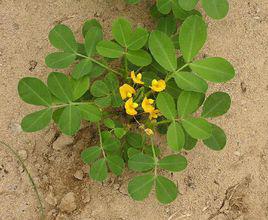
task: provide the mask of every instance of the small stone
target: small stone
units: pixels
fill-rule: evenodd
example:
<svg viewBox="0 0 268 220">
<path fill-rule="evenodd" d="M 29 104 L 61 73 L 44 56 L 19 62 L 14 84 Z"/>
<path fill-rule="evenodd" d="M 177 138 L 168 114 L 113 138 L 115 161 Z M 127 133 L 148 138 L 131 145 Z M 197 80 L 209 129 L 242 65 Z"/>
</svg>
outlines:
<svg viewBox="0 0 268 220">
<path fill-rule="evenodd" d="M 234 155 L 239 157 L 240 155 L 241 157 L 241 153 L 239 151 L 235 151 L 234 154 Z"/>
<path fill-rule="evenodd" d="M 18 153 L 20 157 L 22 160 L 26 160 L 28 155 L 27 156 L 27 151 L 25 150 L 19 150 Z"/>
<path fill-rule="evenodd" d="M 75 178 L 79 180 L 82 180 L 84 176 L 84 174 L 82 170 L 77 170 L 74 175 Z"/>
<path fill-rule="evenodd" d="M 75 199 L 75 194 L 72 192 L 70 192 L 66 194 L 62 199 L 59 206 L 59 209 L 64 212 L 70 213 L 74 211 L 77 207 Z"/>
<path fill-rule="evenodd" d="M 10 121 L 9 128 L 13 134 L 17 134 L 22 132 L 22 128 L 21 128 L 20 124 L 17 123 L 13 121 L 11 123 Z"/>
<path fill-rule="evenodd" d="M 56 206 L 57 204 L 57 200 L 54 196 L 52 192 L 50 192 L 45 199 L 45 200 L 49 205 Z"/>
<path fill-rule="evenodd" d="M 53 149 L 56 150 L 61 150 L 66 146 L 72 144 L 74 140 L 73 137 L 62 135 L 53 143 Z"/>
<path fill-rule="evenodd" d="M 63 214 L 59 214 L 59 216 L 58 214 L 55 220 L 69 220 L 71 219 L 67 216 Z"/>
<path fill-rule="evenodd" d="M 170 212 L 170 208 L 167 207 L 165 210 L 165 211 L 168 215 Z"/>
<path fill-rule="evenodd" d="M 121 186 L 117 183 L 113 185 L 113 188 L 116 190 L 118 190 L 120 187 Z"/>
</svg>

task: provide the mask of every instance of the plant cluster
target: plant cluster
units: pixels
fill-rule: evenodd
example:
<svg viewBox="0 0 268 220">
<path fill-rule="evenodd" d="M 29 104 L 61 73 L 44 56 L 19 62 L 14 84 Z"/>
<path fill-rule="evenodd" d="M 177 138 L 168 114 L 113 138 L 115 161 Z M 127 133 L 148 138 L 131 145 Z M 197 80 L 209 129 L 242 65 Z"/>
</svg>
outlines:
<svg viewBox="0 0 268 220">
<path fill-rule="evenodd" d="M 223 92 L 216 92 L 206 96 L 208 85 L 207 81 L 215 83 L 221 83 L 232 79 L 235 74 L 234 68 L 228 61 L 220 57 L 196 58 L 207 38 L 207 26 L 200 15 L 189 15 L 177 30 L 177 26 L 154 30 L 149 33 L 145 28 L 139 26 L 134 28 L 129 21 L 123 18 L 119 18 L 114 21 L 112 27 L 112 40 L 103 39 L 103 32 L 100 23 L 94 19 L 86 21 L 81 30 L 85 41 L 81 43 L 77 42 L 70 28 L 62 24 L 57 25 L 49 32 L 49 40 L 52 45 L 59 50 L 48 55 L 45 60 L 48 67 L 57 69 L 72 68 L 70 75 L 59 72 L 51 72 L 48 76 L 46 84 L 39 79 L 32 77 L 26 77 L 20 80 L 18 87 L 18 92 L 22 100 L 30 104 L 44 107 L 43 109 L 25 116 L 21 123 L 22 129 L 27 132 L 34 132 L 45 128 L 53 120 L 57 125 L 62 133 L 66 135 L 73 135 L 78 133 L 82 119 L 95 124 L 99 135 L 99 145 L 85 148 L 81 154 L 83 162 L 90 165 L 89 176 L 96 181 L 103 181 L 107 179 L 109 170 L 116 175 L 121 175 L 126 166 L 132 171 L 142 173 L 130 180 L 128 187 L 129 194 L 135 200 L 145 200 L 154 186 L 157 199 L 164 204 L 172 202 L 178 196 L 178 189 L 175 183 L 166 177 L 164 171 L 177 172 L 185 169 L 187 165 L 187 159 L 180 154 L 184 150 L 190 150 L 194 148 L 198 140 L 202 140 L 205 145 L 214 150 L 222 150 L 226 143 L 226 137 L 222 129 L 207 119 L 222 115 L 227 112 L 230 106 L 231 100 L 228 94 Z M 160 147 L 155 144 L 155 135 L 156 131 L 166 136 L 167 145 L 172 153 L 167 156 L 162 156 Z"/>
<path fill-rule="evenodd" d="M 197 4 L 199 0 L 156 0 L 156 4 L 153 5 L 151 9 L 152 15 L 156 15 L 158 13 L 165 15 L 172 13 L 176 19 L 184 20 L 187 17 L 194 14 L 199 14 L 199 12 L 195 9 Z M 207 15 L 214 19 L 220 19 L 224 18 L 227 14 L 229 9 L 229 5 L 228 0 L 200 0 L 203 8 Z M 140 0 L 125 0 L 127 3 L 132 4 L 136 4 L 142 1 Z"/>
</svg>

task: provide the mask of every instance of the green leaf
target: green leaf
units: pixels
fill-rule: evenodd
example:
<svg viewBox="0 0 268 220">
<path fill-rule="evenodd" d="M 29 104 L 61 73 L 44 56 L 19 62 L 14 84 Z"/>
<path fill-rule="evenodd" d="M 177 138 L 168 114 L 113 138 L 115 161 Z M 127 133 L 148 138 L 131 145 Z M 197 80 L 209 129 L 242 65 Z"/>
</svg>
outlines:
<svg viewBox="0 0 268 220">
<path fill-rule="evenodd" d="M 138 50 L 142 48 L 147 42 L 149 35 L 149 34 L 146 29 L 142 28 L 143 27 L 139 27 L 133 32 L 135 33 L 132 33 L 127 46 L 129 50 Z"/>
<path fill-rule="evenodd" d="M 142 49 L 133 51 L 131 50 L 127 51 L 126 56 L 126 57 L 129 61 L 135 65 L 140 67 L 149 65 L 152 61 L 152 58 L 149 53 L 144 50 L 143 51 Z"/>
<path fill-rule="evenodd" d="M 68 52 L 56 52 L 52 53 L 47 56 L 46 55 L 45 61 L 46 65 L 51 68 L 57 68 L 59 69 L 66 68 L 72 64 L 75 60 L 76 59 L 76 55 L 72 53 Z"/>
<path fill-rule="evenodd" d="M 104 41 L 100 41 L 97 45 L 97 52 L 101 55 L 105 57 L 112 58 L 118 58 L 122 56 L 124 51 L 124 49 L 116 43 L 111 41 L 103 40 Z"/>
<path fill-rule="evenodd" d="M 77 51 L 78 47 L 78 45 L 73 34 L 72 30 L 68 27 L 62 24 L 58 24 L 50 31 L 49 36 L 49 40 L 52 45 L 57 48 L 60 49 L 64 50 L 66 52 L 71 52 L 75 53 Z"/>
<path fill-rule="evenodd" d="M 229 109 L 231 104 L 231 100 L 230 96 L 226 93 L 222 92 L 216 92 L 212 94 L 206 99 L 206 100 L 203 106 L 202 117 L 208 118 L 211 117 L 216 117 L 225 114 Z"/>
<path fill-rule="evenodd" d="M 85 77 L 78 79 L 80 80 L 71 79 L 70 81 L 72 86 L 73 94 L 73 100 L 76 100 L 83 96 L 89 89 L 89 77 L 85 76 Z"/>
<path fill-rule="evenodd" d="M 65 135 L 69 135 L 70 136 L 75 134 L 79 129 L 80 128 L 81 116 L 79 109 L 76 106 L 70 105 L 66 107 L 65 107 L 59 119 L 58 125 L 60 129 Z"/>
<path fill-rule="evenodd" d="M 143 141 L 142 137 L 139 133 L 129 132 L 126 135 L 126 140 L 128 144 L 135 148 L 142 148 L 143 146 Z"/>
<path fill-rule="evenodd" d="M 121 175 L 124 169 L 124 164 L 125 166 L 123 159 L 117 155 L 111 155 L 106 157 L 108 165 L 108 166 L 113 173 L 118 176 Z"/>
<path fill-rule="evenodd" d="M 105 97 L 97 98 L 94 100 L 95 104 L 101 108 L 105 108 L 110 106 L 111 104 L 111 96 L 107 96 Z"/>
<path fill-rule="evenodd" d="M 179 116 L 184 117 L 193 113 L 196 112 L 201 105 L 204 99 L 205 95 L 201 93 L 196 92 L 182 91 L 180 95 L 177 103 L 177 107 Z"/>
<path fill-rule="evenodd" d="M 184 20 L 188 17 L 192 15 L 197 15 L 202 16 L 200 12 L 196 10 L 186 11 L 184 9 L 183 10 L 179 4 L 178 0 L 174 0 L 172 3 L 172 10 L 175 18 L 183 21 Z"/>
<path fill-rule="evenodd" d="M 177 85 L 174 79 L 170 79 L 170 81 L 169 79 L 167 83 L 166 81 L 166 87 L 165 91 L 169 94 L 176 100 L 177 100 L 181 92 L 181 90 Z"/>
<path fill-rule="evenodd" d="M 100 27 L 95 26 L 93 27 L 92 27 L 88 30 L 86 35 L 85 38 L 85 50 L 87 55 L 90 56 L 95 55 L 96 51 L 96 47 L 97 43 L 101 41 L 103 39 L 103 35 L 102 30 Z"/>
<path fill-rule="evenodd" d="M 171 10 L 171 5 L 172 7 L 171 2 L 171 0 L 157 0 L 157 3 L 156 4 L 159 11 L 160 12 L 163 14 L 169 14 L 169 13 Z"/>
<path fill-rule="evenodd" d="M 129 147 L 127 151 L 127 154 L 130 159 L 133 155 L 141 153 L 141 151 L 131 147 Z"/>
<path fill-rule="evenodd" d="M 201 0 L 202 5 L 205 11 L 208 15 L 209 16 L 214 19 L 220 19 L 224 18 L 227 14 L 229 9 L 229 4 L 227 0 Z"/>
<path fill-rule="evenodd" d="M 164 203 L 162 204 L 167 204 L 172 202 L 173 201 L 177 198 L 178 190 L 175 184 L 170 180 L 165 177 L 161 176 L 158 176 L 156 179 L 156 196 L 159 202 Z"/>
<path fill-rule="evenodd" d="M 73 95 L 72 86 L 70 81 L 66 75 L 62 73 L 58 72 L 53 72 L 49 74 L 47 81 L 48 87 L 51 92 L 52 93 L 59 99 L 64 102 L 68 103 L 72 101 L 73 99 Z"/>
<path fill-rule="evenodd" d="M 147 145 L 144 149 L 143 147 L 143 153 L 146 154 L 147 154 L 153 157 L 154 155 L 152 148 L 152 146 L 151 145 Z M 155 146 L 153 146 L 153 148 L 155 152 L 156 157 L 158 157 L 160 155 L 160 151 L 159 147 Z"/>
<path fill-rule="evenodd" d="M 103 121 L 104 125 L 108 128 L 113 129 L 115 128 L 115 124 L 113 120 L 109 118 L 108 118 Z"/>
<path fill-rule="evenodd" d="M 74 69 L 72 73 L 72 77 L 75 79 L 79 79 L 83 77 L 84 76 L 89 75 L 90 71 L 91 72 L 93 65 L 92 66 L 92 61 L 91 61 L 87 59 L 83 59 L 83 60 L 76 65 L 75 65 Z"/>
<path fill-rule="evenodd" d="M 193 91 L 202 93 L 206 93 L 207 89 L 208 89 L 208 85 L 206 81 L 199 77 L 195 74 L 191 72 L 186 72 L 180 71 L 182 72 L 177 72 L 174 74 L 174 78 L 178 86 L 179 87 L 184 90 L 187 91 Z"/>
<path fill-rule="evenodd" d="M 59 109 L 54 110 L 52 117 L 52 118 L 57 125 L 59 122 L 60 116 L 61 118 L 62 113 L 64 110 L 63 106 L 62 108 L 57 108 Z"/>
<path fill-rule="evenodd" d="M 118 151 L 116 150 L 120 149 L 121 144 L 119 140 L 115 138 L 109 137 L 111 138 L 107 138 L 103 139 L 103 146 L 104 150 L 108 152 L 113 152 L 111 153 Z"/>
<path fill-rule="evenodd" d="M 198 0 L 178 0 L 179 5 L 184 9 L 184 10 L 189 11 L 194 9 L 198 2 Z"/>
<path fill-rule="evenodd" d="M 207 28 L 205 23 L 202 18 L 198 15 L 195 15 L 188 17 L 183 23 L 180 29 L 179 37 L 180 49 L 186 62 L 190 62 L 198 53 L 203 46 L 206 40 L 207 36 Z"/>
<path fill-rule="evenodd" d="M 33 132 L 38 131 L 46 127 L 50 122 L 52 118 L 52 110 L 49 108 L 48 108 L 30 114 L 26 116 L 22 119 L 21 126 L 23 131 L 28 132 Z"/>
<path fill-rule="evenodd" d="M 129 182 L 128 187 L 128 191 L 132 199 L 136 200 L 137 201 L 142 201 L 146 198 L 147 198 L 152 189 L 154 182 L 154 176 L 150 175 L 145 175 L 141 176 L 137 176 L 135 177 Z"/>
<path fill-rule="evenodd" d="M 100 157 L 101 153 L 101 148 L 98 146 L 94 146 L 87 148 L 81 152 L 81 157 L 84 163 L 88 164 L 93 162 L 97 160 Z"/>
<path fill-rule="evenodd" d="M 143 81 L 145 86 L 147 87 L 151 86 L 152 80 L 154 79 L 158 79 L 158 77 L 156 73 L 152 71 L 145 71 L 147 72 L 142 72 L 142 81 Z"/>
<path fill-rule="evenodd" d="M 183 148 L 188 151 L 193 149 L 195 147 L 197 143 L 197 139 L 192 138 L 184 129 L 185 137 L 185 146 L 184 144 Z"/>
<path fill-rule="evenodd" d="M 132 4 L 136 4 L 140 2 L 140 0 L 125 0 L 127 3 Z"/>
<path fill-rule="evenodd" d="M 179 151 L 183 148 L 185 141 L 184 133 L 182 128 L 180 124 L 178 122 L 174 122 L 169 125 L 167 133 L 167 142 L 169 147 L 175 151 Z"/>
<path fill-rule="evenodd" d="M 235 75 L 235 71 L 232 65 L 226 60 L 222 58 L 218 57 L 215 57 L 211 58 L 207 58 L 202 60 L 194 61 L 194 62 L 190 64 L 190 68 L 201 77 L 206 80 L 217 83 L 224 82 L 231 80 Z"/>
<path fill-rule="evenodd" d="M 160 111 L 166 118 L 171 120 L 175 118 L 177 115 L 176 108 L 174 100 L 172 96 L 165 92 L 160 92 L 157 97 L 156 102 L 157 107 Z"/>
<path fill-rule="evenodd" d="M 92 68 L 89 73 L 90 78 L 92 79 L 96 78 L 100 76 L 104 73 L 105 70 L 106 69 L 101 66 L 97 64 L 93 63 Z"/>
<path fill-rule="evenodd" d="M 121 18 L 119 18 L 115 20 L 112 25 L 112 34 L 115 40 L 122 46 L 127 48 L 129 42 L 132 34 L 132 28 L 130 22 L 125 19 Z"/>
<path fill-rule="evenodd" d="M 154 31 L 150 34 L 149 41 L 149 48 L 155 60 L 163 67 L 167 70 L 170 71 L 175 71 L 177 68 L 177 64 L 176 53 L 173 42 L 172 41 L 165 33 L 158 31 Z"/>
<path fill-rule="evenodd" d="M 188 118 L 182 120 L 182 124 L 187 133 L 192 137 L 196 139 L 207 139 L 211 136 L 212 132 L 212 128 L 211 124 L 206 121 L 205 119 L 199 118 Z"/>
<path fill-rule="evenodd" d="M 97 27 L 101 29 L 102 29 L 102 28 L 99 22 L 95 19 L 90 19 L 92 20 L 87 20 L 84 24 L 82 29 L 82 33 L 85 38 L 87 33 L 92 27 Z"/>
<path fill-rule="evenodd" d="M 123 128 L 115 128 L 114 131 L 115 136 L 120 139 L 126 134 L 126 130 Z"/>
<path fill-rule="evenodd" d="M 103 181 L 107 178 L 108 174 L 108 170 L 106 164 L 105 159 L 100 159 L 93 163 L 90 169 L 90 170 L 89 174 L 92 179 L 98 181 Z"/>
<path fill-rule="evenodd" d="M 143 154 L 143 153 L 133 155 L 130 159 L 129 157 L 128 165 L 129 169 L 130 169 L 134 171 L 138 171 L 140 172 L 147 171 L 155 167 L 155 163 L 154 158 L 148 155 Z"/>
<path fill-rule="evenodd" d="M 214 150 L 218 151 L 223 149 L 225 147 L 226 143 L 226 136 L 223 130 L 219 127 L 213 124 L 212 125 L 212 134 L 210 138 L 203 140 L 203 143 L 211 149 Z"/>
<path fill-rule="evenodd" d="M 158 162 L 160 168 L 173 172 L 176 172 L 184 170 L 187 166 L 187 160 L 184 156 L 180 155 L 170 155 L 165 157 Z"/>
<path fill-rule="evenodd" d="M 91 94 L 95 97 L 100 97 L 109 95 L 110 92 L 109 89 L 105 83 L 106 82 L 100 81 L 102 80 L 99 80 L 95 81 L 92 85 L 90 89 Z"/>
<path fill-rule="evenodd" d="M 40 80 L 36 78 L 30 77 L 24 77 L 26 78 L 21 79 L 18 84 L 18 92 L 21 99 L 27 103 L 40 106 L 49 106 L 52 104 L 52 100 L 51 95 L 46 85 Z"/>
<path fill-rule="evenodd" d="M 82 118 L 88 121 L 93 122 L 97 122 L 101 120 L 101 112 L 99 108 L 95 105 L 94 104 L 86 103 L 82 104 L 82 103 L 80 104 L 76 107 L 80 110 Z"/>
<path fill-rule="evenodd" d="M 170 15 L 169 16 L 161 17 L 158 22 L 157 26 L 157 30 L 161 31 L 168 35 L 169 36 L 170 36 L 175 33 L 177 29 L 176 20 L 174 17 L 175 16 Z"/>
</svg>

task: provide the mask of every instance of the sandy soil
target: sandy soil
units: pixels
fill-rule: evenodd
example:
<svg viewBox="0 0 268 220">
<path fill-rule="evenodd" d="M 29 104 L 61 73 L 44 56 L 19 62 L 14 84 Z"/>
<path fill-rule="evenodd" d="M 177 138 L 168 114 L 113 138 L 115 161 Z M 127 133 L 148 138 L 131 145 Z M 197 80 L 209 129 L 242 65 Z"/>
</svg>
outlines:
<svg viewBox="0 0 268 220">
<path fill-rule="evenodd" d="M 46 209 L 47 219 L 102 220 L 138 220 L 142 219 L 167 220 L 183 219 L 188 220 L 205 220 L 209 219 L 224 220 L 230 219 L 263 220 L 268 219 L 268 143 L 267 139 L 268 129 L 268 54 L 268 0 L 230 0 L 231 9 L 228 17 L 221 21 L 207 20 L 209 24 L 209 39 L 202 53 L 211 56 L 222 56 L 231 61 L 237 70 L 237 76 L 233 81 L 219 86 L 214 85 L 211 91 L 218 89 L 229 92 L 232 96 L 233 104 L 228 114 L 214 121 L 224 128 L 229 138 L 227 146 L 222 152 L 212 152 L 201 144 L 193 151 L 188 153 L 189 163 L 188 170 L 172 177 L 178 181 L 181 193 L 180 197 L 172 204 L 164 206 L 159 204 L 152 195 L 144 202 L 133 202 L 126 194 L 126 180 L 130 178 L 127 174 L 121 178 L 111 177 L 104 185 L 96 183 L 85 177 L 81 181 L 73 177 L 75 173 L 86 169 L 79 159 L 80 151 L 89 144 L 93 144 L 95 140 L 94 128 L 85 127 L 70 145 L 64 147 L 60 150 L 54 150 L 51 144 L 58 133 L 53 126 L 45 131 L 33 134 L 27 134 L 21 131 L 19 124 L 23 116 L 31 111 L 32 107 L 19 100 L 17 93 L 17 84 L 20 78 L 30 75 L 44 79 L 51 70 L 44 65 L 44 56 L 52 50 L 47 38 L 49 30 L 57 23 L 65 23 L 71 27 L 81 39 L 81 26 L 86 19 L 95 17 L 101 21 L 108 34 L 113 19 L 119 15 L 149 27 L 153 26 L 148 14 L 149 1 L 137 6 L 127 6 L 120 0 L 46 0 L 40 1 L 20 0 L 0 0 L 0 106 L 0 139 L 13 146 L 24 158 L 26 164 L 38 186 Z M 0 147 L 0 220 L 30 220 L 39 219 L 38 204 L 34 192 L 25 172 L 6 148 Z M 68 213 L 63 213 L 59 207 L 62 198 L 69 192 L 74 193 L 75 201 L 70 205 L 75 211 Z M 159 139 L 164 147 L 165 142 Z"/>
</svg>

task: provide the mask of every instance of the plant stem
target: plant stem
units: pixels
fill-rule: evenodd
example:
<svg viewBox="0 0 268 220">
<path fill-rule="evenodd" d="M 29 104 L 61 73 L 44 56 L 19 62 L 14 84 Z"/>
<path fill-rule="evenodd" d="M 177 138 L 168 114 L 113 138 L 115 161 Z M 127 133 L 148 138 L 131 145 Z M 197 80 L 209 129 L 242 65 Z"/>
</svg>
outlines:
<svg viewBox="0 0 268 220">
<path fill-rule="evenodd" d="M 97 124 L 99 137 L 100 143 L 100 147 L 102 151 L 103 156 L 106 160 L 106 155 L 104 150 L 103 147 L 103 143 L 101 134 L 100 123 L 98 122 Z"/>
<path fill-rule="evenodd" d="M 156 125 L 164 124 L 172 122 L 171 120 L 163 120 L 161 121 L 156 123 Z"/>
<path fill-rule="evenodd" d="M 151 146 L 152 150 L 155 163 L 154 174 L 155 178 L 157 175 L 157 169 L 158 163 L 158 159 L 155 152 L 154 146 L 153 135 L 151 138 Z"/>
<path fill-rule="evenodd" d="M 185 64 L 180 68 L 174 72 L 173 73 L 167 74 L 166 78 L 165 79 L 166 83 L 170 78 L 174 77 L 172 76 L 174 75 L 185 68 L 190 64 L 188 63 Z"/>
<path fill-rule="evenodd" d="M 58 108 L 65 107 L 71 105 L 80 105 L 88 103 L 93 103 L 91 102 L 73 102 L 69 103 L 63 104 L 51 106 L 49 107 L 53 109 L 54 108 Z"/>
<path fill-rule="evenodd" d="M 125 73 L 125 79 L 128 75 L 128 61 L 126 57 L 126 54 L 124 57 Z"/>
<path fill-rule="evenodd" d="M 83 54 L 76 53 L 76 55 L 90 60 L 93 62 L 106 69 L 109 71 L 113 72 L 121 76 L 121 74 L 117 71 L 102 63 L 91 57 L 83 55 Z"/>
<path fill-rule="evenodd" d="M 1 141 L 0 140 L 0 144 L 4 146 L 10 150 L 11 152 L 17 159 L 18 160 L 25 171 L 32 185 L 38 200 L 39 205 L 40 205 L 39 209 L 40 209 L 41 220 L 45 220 L 44 208 L 42 202 L 41 197 L 39 193 L 36 185 L 30 173 L 26 167 L 24 163 L 18 154 L 15 149 L 12 148 L 12 147 L 5 143 Z"/>
</svg>

